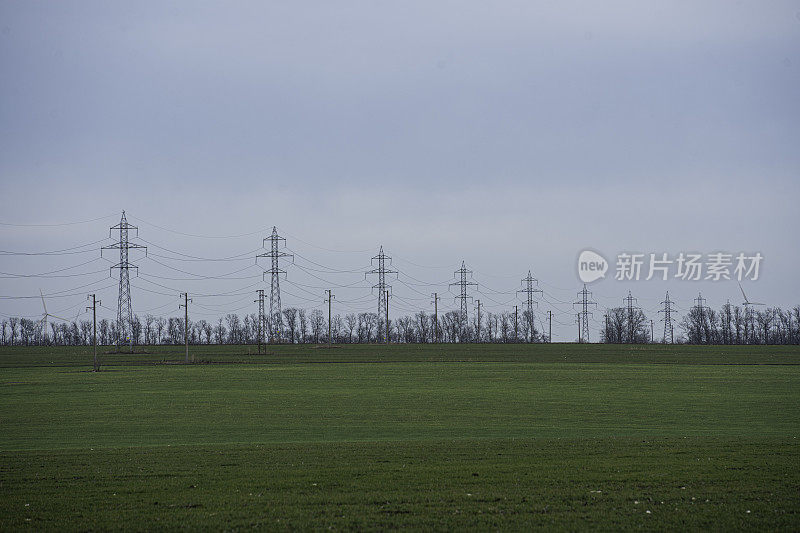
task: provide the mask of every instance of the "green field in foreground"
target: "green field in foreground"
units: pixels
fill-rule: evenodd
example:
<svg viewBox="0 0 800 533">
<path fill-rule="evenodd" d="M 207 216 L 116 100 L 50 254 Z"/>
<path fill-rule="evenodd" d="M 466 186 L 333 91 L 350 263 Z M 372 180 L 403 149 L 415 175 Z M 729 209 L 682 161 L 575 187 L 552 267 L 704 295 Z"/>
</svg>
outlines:
<svg viewBox="0 0 800 533">
<path fill-rule="evenodd" d="M 331 349 L 291 346 L 271 347 L 266 355 L 254 355 L 255 347 L 193 347 L 196 360 L 209 364 L 181 365 L 181 347 L 160 347 L 136 354 L 103 354 L 104 372 L 87 372 L 87 348 L 4 348 L 0 353 L 0 529 L 207 528 L 383 528 L 408 526 L 421 529 L 506 528 L 711 528 L 798 529 L 800 523 L 800 351 L 795 347 L 587 346 L 584 345 L 351 346 Z"/>
</svg>

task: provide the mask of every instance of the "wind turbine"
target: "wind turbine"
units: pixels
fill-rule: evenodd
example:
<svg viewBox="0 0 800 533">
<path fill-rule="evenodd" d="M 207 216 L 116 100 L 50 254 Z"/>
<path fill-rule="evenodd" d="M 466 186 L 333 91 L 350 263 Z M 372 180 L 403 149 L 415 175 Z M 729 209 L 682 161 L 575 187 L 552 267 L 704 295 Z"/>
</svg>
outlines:
<svg viewBox="0 0 800 533">
<path fill-rule="evenodd" d="M 753 302 L 749 301 L 740 283 L 738 283 L 740 290 L 742 293 L 744 300 L 743 304 L 747 309 L 747 306 L 758 305 L 767 305 L 763 303 Z"/>
<path fill-rule="evenodd" d="M 745 329 L 745 337 L 747 337 L 747 333 L 748 325 L 750 330 L 751 334 L 754 327 L 753 321 L 753 317 L 752 306 L 763 306 L 767 304 L 756 302 L 751 302 L 747 297 L 740 283 L 738 283 L 739 287 L 744 299 L 743 305 L 745 310 L 745 322 L 746 320 Z M 747 342 L 747 338 L 745 338 L 745 342 Z"/>
<path fill-rule="evenodd" d="M 42 338 L 44 343 L 48 345 L 48 317 L 50 317 L 67 322 L 67 320 L 63 318 L 48 313 L 42 291 L 40 290 L 40 296 L 43 304 L 44 312 L 42 318 L 39 322 L 39 326 L 43 333 Z"/>
</svg>

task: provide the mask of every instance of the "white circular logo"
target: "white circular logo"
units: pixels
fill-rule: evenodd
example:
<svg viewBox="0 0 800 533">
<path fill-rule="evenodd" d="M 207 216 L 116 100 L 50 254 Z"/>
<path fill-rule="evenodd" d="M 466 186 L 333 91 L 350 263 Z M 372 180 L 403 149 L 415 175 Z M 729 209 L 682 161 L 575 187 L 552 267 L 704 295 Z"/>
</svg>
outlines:
<svg viewBox="0 0 800 533">
<path fill-rule="evenodd" d="M 581 281 L 585 283 L 590 283 L 604 277 L 608 269 L 608 262 L 599 254 L 591 250 L 584 250 L 579 254 L 578 261 L 578 274 Z"/>
</svg>

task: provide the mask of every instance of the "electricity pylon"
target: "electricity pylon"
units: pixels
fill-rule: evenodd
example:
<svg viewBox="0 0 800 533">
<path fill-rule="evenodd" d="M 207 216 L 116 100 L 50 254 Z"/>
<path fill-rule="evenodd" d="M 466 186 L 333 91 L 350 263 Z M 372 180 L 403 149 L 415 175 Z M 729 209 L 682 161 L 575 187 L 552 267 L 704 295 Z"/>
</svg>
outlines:
<svg viewBox="0 0 800 533">
<path fill-rule="evenodd" d="M 666 299 L 660 303 L 664 305 L 664 309 L 659 311 L 659 313 L 664 313 L 664 317 L 662 320 L 664 323 L 664 336 L 662 342 L 666 344 L 667 343 L 674 344 L 674 333 L 673 320 L 670 315 L 677 310 L 671 307 L 675 304 L 670 299 L 668 291 L 665 298 Z"/>
<path fill-rule="evenodd" d="M 519 293 L 526 293 L 526 302 L 528 314 L 528 327 L 530 334 L 530 342 L 533 342 L 534 330 L 534 319 L 533 308 L 535 304 L 538 309 L 538 302 L 535 302 L 533 298 L 534 292 L 543 293 L 543 291 L 538 288 L 538 280 L 532 277 L 530 269 L 527 276 L 527 277 L 521 280 L 521 283 L 524 288 L 516 292 Z"/>
<path fill-rule="evenodd" d="M 398 273 L 397 271 L 386 267 L 386 261 L 388 260 L 390 267 L 392 259 L 384 254 L 382 246 L 380 246 L 378 255 L 371 258 L 371 266 L 377 260 L 378 264 L 377 268 L 365 272 L 365 280 L 368 274 L 378 274 L 378 283 L 371 288 L 378 289 L 377 327 L 377 337 L 379 342 L 387 342 L 389 337 L 387 329 L 388 323 L 388 299 L 391 292 L 391 285 L 387 285 L 386 280 L 386 274 Z"/>
<path fill-rule="evenodd" d="M 145 249 L 145 256 L 148 247 L 129 242 L 129 231 L 134 230 L 138 238 L 138 227 L 132 225 L 127 222 L 125 212 L 123 209 L 120 223 L 109 228 L 109 237 L 114 230 L 119 230 L 119 241 L 111 245 L 102 247 L 101 251 L 109 249 L 118 249 L 120 254 L 120 262 L 110 267 L 111 270 L 120 269 L 117 318 L 117 331 L 118 335 L 116 341 L 117 351 L 121 347 L 123 340 L 127 341 L 132 352 L 133 338 L 131 328 L 133 318 L 129 271 L 132 267 L 138 271 L 138 267 L 129 262 L 129 249 Z"/>
<path fill-rule="evenodd" d="M 450 286 L 457 285 L 460 289 L 460 294 L 454 298 L 460 301 L 460 314 L 462 329 L 461 334 L 462 342 L 468 342 L 468 301 L 473 298 L 467 294 L 467 286 L 477 286 L 477 282 L 468 281 L 468 274 L 471 278 L 473 271 L 466 269 L 464 260 L 462 264 L 460 269 L 455 271 L 454 274 L 459 281 L 450 284 Z"/>
<path fill-rule="evenodd" d="M 639 307 L 633 305 L 638 299 L 632 296 L 630 290 L 628 294 L 623 300 L 625 302 L 626 306 L 628 321 L 628 343 L 635 343 L 635 337 L 634 314 L 635 310 L 639 310 Z"/>
<path fill-rule="evenodd" d="M 589 317 L 591 314 L 588 309 L 591 304 L 595 306 L 598 304 L 590 299 L 591 293 L 584 284 L 583 289 L 576 294 L 581 299 L 578 301 L 573 303 L 573 305 L 581 305 L 581 310 L 578 316 L 579 330 L 580 330 L 578 342 L 581 343 L 589 343 L 589 328 L 588 330 Z"/>
<path fill-rule="evenodd" d="M 286 239 L 279 236 L 276 227 L 273 226 L 272 234 L 268 237 L 264 238 L 262 242 L 270 241 L 270 251 L 256 256 L 256 261 L 261 257 L 271 258 L 271 268 L 263 273 L 262 278 L 267 274 L 271 274 L 270 309 L 270 321 L 271 325 L 269 339 L 270 342 L 282 342 L 283 335 L 280 289 L 279 279 L 281 274 L 287 274 L 284 270 L 280 269 L 279 259 L 286 257 L 292 257 L 294 255 L 279 251 L 279 242 L 284 240 L 284 247 Z"/>
</svg>

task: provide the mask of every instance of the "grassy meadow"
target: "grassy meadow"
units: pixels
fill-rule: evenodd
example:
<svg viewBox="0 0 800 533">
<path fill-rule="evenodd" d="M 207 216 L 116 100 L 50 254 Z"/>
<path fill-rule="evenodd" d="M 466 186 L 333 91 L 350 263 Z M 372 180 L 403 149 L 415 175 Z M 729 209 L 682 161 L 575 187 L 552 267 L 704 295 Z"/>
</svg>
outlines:
<svg viewBox="0 0 800 533">
<path fill-rule="evenodd" d="M 800 349 L 786 346 L 622 346 L 555 344 L 541 345 L 271 346 L 261 355 L 254 346 L 191 346 L 192 365 L 183 364 L 183 347 L 146 347 L 130 355 L 101 348 L 102 372 L 91 372 L 91 348 L 0 347 L 0 529 L 173 529 L 469 529 L 545 527 L 559 529 L 799 529 L 800 518 Z"/>
</svg>

